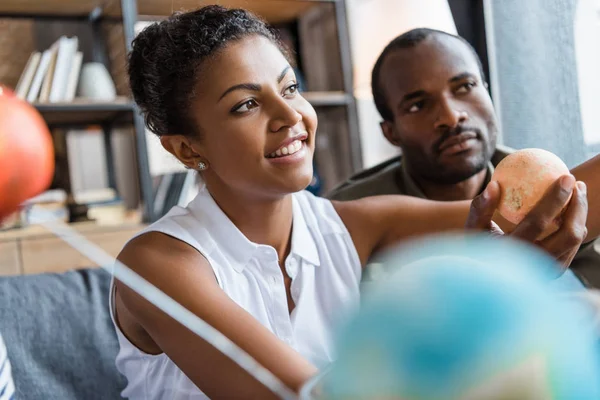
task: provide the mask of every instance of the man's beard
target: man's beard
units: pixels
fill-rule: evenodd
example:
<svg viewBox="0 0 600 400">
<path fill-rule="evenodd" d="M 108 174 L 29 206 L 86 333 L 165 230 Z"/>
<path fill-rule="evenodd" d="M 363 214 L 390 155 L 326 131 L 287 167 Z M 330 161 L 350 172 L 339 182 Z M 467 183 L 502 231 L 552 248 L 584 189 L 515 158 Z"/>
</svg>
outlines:
<svg viewBox="0 0 600 400">
<path fill-rule="evenodd" d="M 485 169 L 491 157 L 486 156 L 487 151 L 485 150 L 460 168 L 450 168 L 438 164 L 427 171 L 423 177 L 431 182 L 444 185 L 450 185 L 459 183 L 470 178 Z"/>
<path fill-rule="evenodd" d="M 477 174 L 486 168 L 493 155 L 495 147 L 495 132 L 491 126 L 489 130 L 488 142 L 480 129 L 468 127 L 460 126 L 454 129 L 446 131 L 432 146 L 432 152 L 433 156 L 422 154 L 414 159 L 410 159 L 408 163 L 411 166 L 410 171 L 413 176 L 418 176 L 430 182 L 442 185 L 450 185 L 459 183 Z M 468 131 L 473 132 L 477 135 L 477 139 L 483 147 L 479 154 L 470 157 L 459 165 L 458 161 L 450 166 L 443 165 L 439 160 L 440 150 L 441 145 L 449 138 Z M 408 149 L 407 153 L 416 155 L 421 152 L 415 152 L 415 149 Z"/>
</svg>

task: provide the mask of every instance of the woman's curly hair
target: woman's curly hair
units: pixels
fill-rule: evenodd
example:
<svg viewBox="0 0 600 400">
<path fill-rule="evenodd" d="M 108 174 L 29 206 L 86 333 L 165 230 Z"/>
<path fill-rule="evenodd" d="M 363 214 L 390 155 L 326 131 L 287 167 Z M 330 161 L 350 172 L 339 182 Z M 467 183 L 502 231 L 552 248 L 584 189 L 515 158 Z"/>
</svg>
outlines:
<svg viewBox="0 0 600 400">
<path fill-rule="evenodd" d="M 134 99 L 142 111 L 147 127 L 158 136 L 173 134 L 199 134 L 189 111 L 191 99 L 194 95 L 194 88 L 203 62 L 231 42 L 239 40 L 251 35 L 260 35 L 271 40 L 284 51 L 272 30 L 260 19 L 248 11 L 240 9 L 228 9 L 220 6 L 212 5 L 190 12 L 174 14 L 166 20 L 148 26 L 134 39 L 128 62 L 128 72 L 130 85 Z"/>
</svg>

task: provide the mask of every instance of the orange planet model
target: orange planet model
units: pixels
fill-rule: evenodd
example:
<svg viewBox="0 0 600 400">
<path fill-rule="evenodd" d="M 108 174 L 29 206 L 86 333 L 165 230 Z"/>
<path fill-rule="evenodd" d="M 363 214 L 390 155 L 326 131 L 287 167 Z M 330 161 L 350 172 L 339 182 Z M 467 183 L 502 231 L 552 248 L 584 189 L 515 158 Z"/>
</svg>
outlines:
<svg viewBox="0 0 600 400">
<path fill-rule="evenodd" d="M 18 98 L 7 88 L 0 86 L 0 219 L 16 211 L 22 202 L 41 193 L 48 188 L 52 181 L 55 166 L 53 145 L 51 135 L 44 120 L 36 109 L 28 103 Z"/>
<path fill-rule="evenodd" d="M 516 151 L 509 155 L 500 162 L 495 169 L 492 179 L 498 182 L 501 190 L 501 198 L 498 210 L 501 215 L 511 223 L 518 224 L 531 210 L 542 197 L 550 186 L 561 176 L 569 173 L 569 169 L 559 157 L 549 151 L 533 148 Z"/>
</svg>

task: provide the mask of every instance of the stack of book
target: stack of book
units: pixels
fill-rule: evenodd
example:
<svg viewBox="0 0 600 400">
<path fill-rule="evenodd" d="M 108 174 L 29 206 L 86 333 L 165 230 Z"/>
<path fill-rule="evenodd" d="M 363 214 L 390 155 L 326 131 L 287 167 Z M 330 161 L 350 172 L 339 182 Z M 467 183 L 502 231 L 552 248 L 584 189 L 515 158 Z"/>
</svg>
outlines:
<svg viewBox="0 0 600 400">
<path fill-rule="evenodd" d="M 78 50 L 78 40 L 76 36 L 71 37 L 61 36 L 51 47 L 42 52 L 32 52 L 15 89 L 16 96 L 31 103 L 37 102 L 47 103 L 72 102 L 75 96 L 83 58 L 83 53 Z"/>
<path fill-rule="evenodd" d="M 141 223 L 141 215 L 139 210 L 129 210 L 114 189 L 108 188 L 100 189 L 83 191 L 69 195 L 64 189 L 50 189 L 28 200 L 22 204 L 18 211 L 0 221 L 0 231 L 22 228 L 35 224 L 40 215 L 66 223 L 71 221 L 69 203 L 85 206 L 87 210 L 86 220 L 99 225 L 118 225 L 128 223 Z"/>
<path fill-rule="evenodd" d="M 67 193 L 61 189 L 51 189 L 40 194 L 24 202 L 18 210 L 6 218 L 0 221 L 0 231 L 12 229 L 21 228 L 28 226 L 32 223 L 31 216 L 39 212 L 63 222 L 68 222 L 69 216 L 67 206 Z"/>
<path fill-rule="evenodd" d="M 116 225 L 125 223 L 128 219 L 128 213 L 125 205 L 123 201 L 118 195 L 115 189 L 108 188 L 81 191 L 73 194 L 74 200 L 78 204 L 87 206 L 87 217 L 99 225 Z"/>
</svg>

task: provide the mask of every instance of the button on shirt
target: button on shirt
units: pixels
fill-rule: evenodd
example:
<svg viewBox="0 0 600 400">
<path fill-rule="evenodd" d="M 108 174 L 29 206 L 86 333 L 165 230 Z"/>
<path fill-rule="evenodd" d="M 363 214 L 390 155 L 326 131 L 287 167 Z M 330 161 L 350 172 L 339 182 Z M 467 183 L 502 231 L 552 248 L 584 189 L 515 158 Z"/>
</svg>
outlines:
<svg viewBox="0 0 600 400">
<path fill-rule="evenodd" d="M 203 254 L 209 262 L 220 286 L 227 295 L 278 337 L 320 369 L 335 359 L 331 335 L 348 314 L 358 306 L 361 275 L 361 264 L 350 235 L 330 201 L 304 191 L 292 194 L 293 220 L 290 254 L 283 263 L 286 273 L 291 279 L 291 294 L 295 307 L 290 315 L 284 280 L 277 253 L 273 247 L 250 242 L 222 211 L 204 187 L 192 202 L 185 208 L 175 207 L 164 217 L 141 232 L 156 231 L 167 234 L 189 244 Z M 116 326 L 120 349 L 116 362 L 119 371 L 129 379 L 122 396 L 133 399 L 203 399 L 207 398 L 166 355 L 147 355 L 131 344 Z"/>
</svg>

